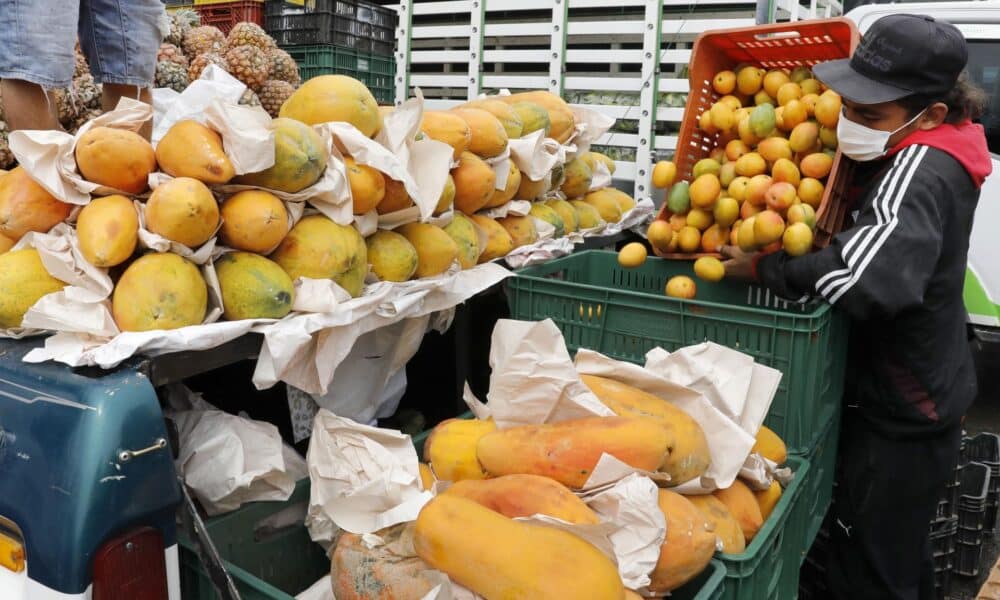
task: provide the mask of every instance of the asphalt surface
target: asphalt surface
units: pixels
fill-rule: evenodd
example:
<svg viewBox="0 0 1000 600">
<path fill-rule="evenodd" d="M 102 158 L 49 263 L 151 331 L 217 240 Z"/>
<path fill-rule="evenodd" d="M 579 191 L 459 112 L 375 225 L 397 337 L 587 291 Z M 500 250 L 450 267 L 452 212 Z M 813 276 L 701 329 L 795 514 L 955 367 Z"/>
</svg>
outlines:
<svg viewBox="0 0 1000 600">
<path fill-rule="evenodd" d="M 975 403 L 967 414 L 965 428 L 968 435 L 984 432 L 1000 433 L 1000 347 L 982 347 L 977 344 L 974 349 L 979 377 L 979 395 Z M 1000 554 L 1000 531 L 991 535 L 984 535 L 979 574 L 975 577 L 965 577 L 953 575 L 949 599 L 954 600 L 970 600 L 975 598 L 978 591 Z"/>
</svg>

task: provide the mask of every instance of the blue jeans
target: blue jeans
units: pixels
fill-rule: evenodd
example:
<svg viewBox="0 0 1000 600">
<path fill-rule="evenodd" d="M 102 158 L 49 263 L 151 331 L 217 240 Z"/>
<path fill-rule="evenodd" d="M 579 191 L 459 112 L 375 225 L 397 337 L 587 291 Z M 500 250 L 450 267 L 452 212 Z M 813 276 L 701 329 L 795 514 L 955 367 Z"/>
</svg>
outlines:
<svg viewBox="0 0 1000 600">
<path fill-rule="evenodd" d="M 150 87 L 154 77 L 157 52 L 165 33 L 161 28 L 167 24 L 165 8 L 160 0 L 0 0 L 0 78 L 25 80 L 49 88 L 70 86 L 74 68 L 74 47 L 78 37 L 96 82 Z"/>
</svg>

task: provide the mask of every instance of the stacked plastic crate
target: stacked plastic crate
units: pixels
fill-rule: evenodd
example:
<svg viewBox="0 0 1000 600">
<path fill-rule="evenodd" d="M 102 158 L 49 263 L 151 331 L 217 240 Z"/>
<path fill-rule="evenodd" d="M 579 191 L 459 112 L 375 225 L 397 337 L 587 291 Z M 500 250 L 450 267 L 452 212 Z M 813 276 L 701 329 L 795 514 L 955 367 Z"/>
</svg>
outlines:
<svg viewBox="0 0 1000 600">
<path fill-rule="evenodd" d="M 251 22 L 263 26 L 263 12 L 264 4 L 263 0 L 237 0 L 233 1 L 203 0 L 194 0 L 193 9 L 199 14 L 202 25 L 212 25 L 227 33 L 239 22 Z"/>
<path fill-rule="evenodd" d="M 362 81 L 372 92 L 381 105 L 393 104 L 395 64 L 393 56 L 398 16 L 395 9 L 359 0 L 309 0 L 301 3 L 284 0 L 266 0 L 264 26 L 270 36 L 297 61 L 303 81 L 318 75 L 335 74 L 348 75 Z"/>
</svg>

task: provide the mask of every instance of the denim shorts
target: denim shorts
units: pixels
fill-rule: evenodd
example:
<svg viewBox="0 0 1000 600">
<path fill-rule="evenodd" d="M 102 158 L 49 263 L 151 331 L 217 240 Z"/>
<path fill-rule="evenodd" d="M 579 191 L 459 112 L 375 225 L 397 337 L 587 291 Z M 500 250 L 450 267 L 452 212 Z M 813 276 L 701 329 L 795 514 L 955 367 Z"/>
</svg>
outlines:
<svg viewBox="0 0 1000 600">
<path fill-rule="evenodd" d="M 162 28 L 167 24 L 164 4 L 159 0 L 0 0 L 0 78 L 25 80 L 47 87 L 67 87 L 71 82 L 75 64 L 74 49 L 78 37 L 95 82 L 149 87 L 154 78 L 157 53 L 165 33 Z"/>
</svg>

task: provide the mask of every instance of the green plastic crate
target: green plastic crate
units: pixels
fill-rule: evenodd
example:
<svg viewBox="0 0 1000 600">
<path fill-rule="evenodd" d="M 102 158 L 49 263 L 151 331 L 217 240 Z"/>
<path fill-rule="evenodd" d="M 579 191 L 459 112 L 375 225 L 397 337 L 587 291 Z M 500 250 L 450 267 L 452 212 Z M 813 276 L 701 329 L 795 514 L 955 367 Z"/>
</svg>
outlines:
<svg viewBox="0 0 1000 600">
<path fill-rule="evenodd" d="M 713 559 L 702 573 L 681 587 L 673 591 L 669 596 L 670 600 L 719 600 L 723 597 L 726 572 L 725 566 L 719 561 Z"/>
<path fill-rule="evenodd" d="M 627 269 L 619 266 L 615 252 L 585 251 L 520 270 L 506 282 L 512 317 L 523 320 L 552 319 L 561 330 L 571 353 L 587 347 L 617 359 L 644 365 L 646 352 L 658 346 L 670 351 L 709 340 L 747 353 L 759 362 L 781 371 L 783 375 L 765 423 L 785 441 L 790 453 L 807 454 L 816 445 L 827 423 L 838 409 L 842 396 L 847 345 L 848 321 L 827 303 L 817 302 L 801 305 L 781 300 L 761 286 L 725 280 L 714 284 L 699 280 L 697 299 L 686 301 L 664 296 L 665 282 L 674 275 L 693 275 L 692 262 L 649 258 L 639 268 Z"/>
<path fill-rule="evenodd" d="M 207 530 L 244 600 L 291 600 L 329 572 L 330 562 L 322 548 L 311 540 L 304 524 L 300 521 L 295 525 L 271 531 L 260 526 L 264 519 L 291 507 L 309 502 L 309 479 L 304 479 L 298 482 L 291 497 L 286 502 L 255 502 L 246 504 L 237 510 L 205 521 Z M 180 552 L 182 597 L 186 600 L 216 600 L 216 594 L 194 551 L 194 543 L 181 534 L 179 538 Z"/>
<path fill-rule="evenodd" d="M 802 555 L 801 560 L 804 560 L 821 527 L 832 500 L 840 426 L 840 410 L 829 421 L 818 443 L 811 453 L 807 455 L 810 465 L 810 473 L 803 487 L 803 499 L 796 507 L 796 514 L 793 518 L 799 522 L 798 530 L 803 532 Z"/>
<path fill-rule="evenodd" d="M 810 462 L 805 458 L 790 456 L 787 463 L 794 473 L 794 477 L 767 520 L 743 553 L 737 555 L 717 553 L 716 558 L 725 566 L 726 572 L 724 588 L 721 598 L 725 600 L 789 600 L 797 596 L 804 532 L 798 530 L 799 521 L 794 519 L 798 505 L 810 502 L 804 495 L 804 486 L 810 476 Z"/>
<path fill-rule="evenodd" d="M 392 58 L 379 56 L 369 53 L 331 45 L 285 46 L 284 48 L 297 63 L 302 81 L 316 76 L 330 74 L 342 74 L 356 78 L 367 86 L 380 104 L 393 104 L 395 91 L 394 82 L 396 63 Z"/>
</svg>

